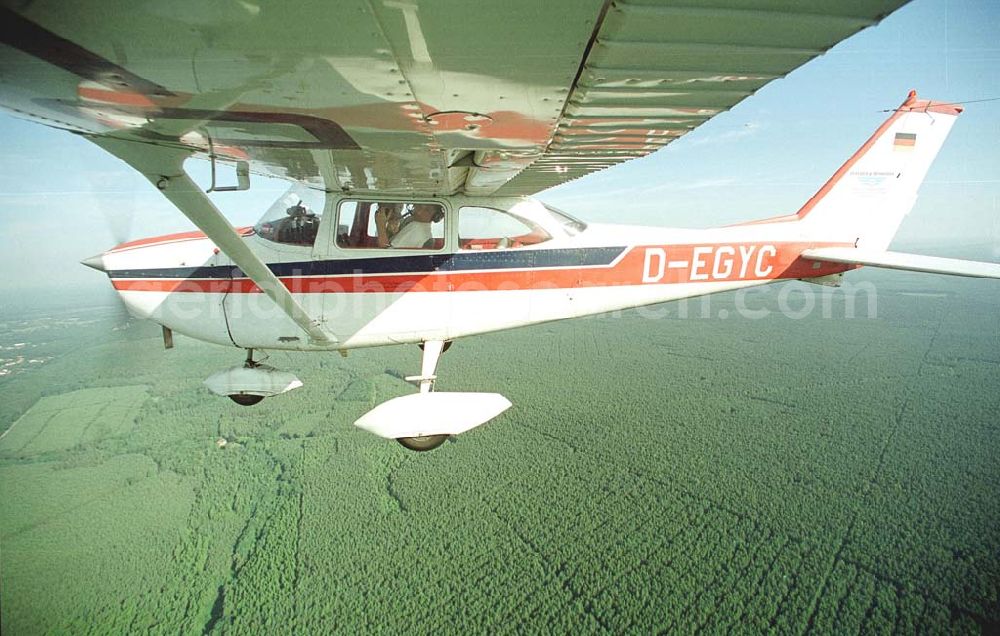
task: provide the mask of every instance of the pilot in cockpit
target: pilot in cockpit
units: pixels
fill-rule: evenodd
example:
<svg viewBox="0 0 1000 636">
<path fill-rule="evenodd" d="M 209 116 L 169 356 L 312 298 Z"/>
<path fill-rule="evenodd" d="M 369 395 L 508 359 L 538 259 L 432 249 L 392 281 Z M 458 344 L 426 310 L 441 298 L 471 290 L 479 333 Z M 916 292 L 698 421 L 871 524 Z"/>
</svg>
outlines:
<svg viewBox="0 0 1000 636">
<path fill-rule="evenodd" d="M 296 221 L 302 222 L 306 216 L 310 215 L 308 210 L 300 201 L 286 209 L 287 215 Z"/>
<path fill-rule="evenodd" d="M 318 217 L 305 206 L 301 200 L 285 210 L 288 218 L 279 224 L 279 242 L 297 244 L 310 245 L 315 241 L 319 223 Z"/>
</svg>

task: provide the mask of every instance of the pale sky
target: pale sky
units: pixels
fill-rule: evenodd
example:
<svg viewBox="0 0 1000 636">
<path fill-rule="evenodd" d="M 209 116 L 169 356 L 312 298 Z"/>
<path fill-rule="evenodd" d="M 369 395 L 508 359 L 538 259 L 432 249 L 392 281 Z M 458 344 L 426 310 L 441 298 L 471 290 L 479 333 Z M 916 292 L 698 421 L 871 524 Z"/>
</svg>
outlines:
<svg viewBox="0 0 1000 636">
<path fill-rule="evenodd" d="M 542 193 L 539 197 L 585 220 L 685 227 L 707 227 L 795 212 L 860 145 L 904 98 L 911 87 L 932 100 L 967 102 L 967 106 L 928 175 L 915 208 L 900 229 L 895 247 L 923 244 L 943 254 L 953 245 L 974 244 L 991 247 L 994 260 L 1000 262 L 1000 101 L 973 101 L 1000 97 L 1000 4 L 994 0 L 915 0 L 878 25 L 855 36 L 659 152 Z M 116 159 L 78 137 L 0 114 L 0 232 L 3 248 L 0 252 L 1 290 L 10 295 L 17 290 L 107 285 L 105 277 L 78 264 L 79 260 L 115 245 L 115 235 L 136 238 L 192 229 L 192 225 L 140 176 Z M 216 202 L 235 225 L 253 224 L 287 184 L 254 177 L 251 193 L 216 194 Z M 207 163 L 195 162 L 196 180 L 207 175 Z"/>
</svg>

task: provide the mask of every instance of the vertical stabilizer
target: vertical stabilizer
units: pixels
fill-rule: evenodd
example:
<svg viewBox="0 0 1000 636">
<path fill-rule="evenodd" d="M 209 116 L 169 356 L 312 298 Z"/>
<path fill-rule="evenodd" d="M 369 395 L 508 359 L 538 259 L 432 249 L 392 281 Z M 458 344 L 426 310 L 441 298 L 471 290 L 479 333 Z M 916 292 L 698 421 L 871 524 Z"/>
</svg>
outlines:
<svg viewBox="0 0 1000 636">
<path fill-rule="evenodd" d="M 860 247 L 882 251 L 888 247 L 900 224 L 915 202 L 918 188 L 962 109 L 959 105 L 918 99 L 915 91 L 911 91 L 908 97 L 863 145 L 796 214 L 809 228 L 808 234 L 828 240 L 851 242 Z"/>
</svg>

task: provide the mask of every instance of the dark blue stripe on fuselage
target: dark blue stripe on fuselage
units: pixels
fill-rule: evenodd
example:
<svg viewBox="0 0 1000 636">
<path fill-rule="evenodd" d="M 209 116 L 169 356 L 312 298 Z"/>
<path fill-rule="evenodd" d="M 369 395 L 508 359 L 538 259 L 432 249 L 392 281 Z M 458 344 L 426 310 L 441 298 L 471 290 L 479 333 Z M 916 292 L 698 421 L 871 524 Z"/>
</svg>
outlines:
<svg viewBox="0 0 1000 636">
<path fill-rule="evenodd" d="M 378 275 L 408 273 L 429 273 L 437 271 L 482 271 L 531 268 L 596 266 L 609 264 L 625 251 L 626 247 L 593 247 L 545 250 L 494 250 L 445 254 L 409 255 L 368 258 L 272 263 L 267 266 L 279 277 L 354 275 Z M 239 268 L 230 265 L 132 270 L 112 270 L 107 273 L 112 278 L 225 279 L 246 277 Z"/>
</svg>

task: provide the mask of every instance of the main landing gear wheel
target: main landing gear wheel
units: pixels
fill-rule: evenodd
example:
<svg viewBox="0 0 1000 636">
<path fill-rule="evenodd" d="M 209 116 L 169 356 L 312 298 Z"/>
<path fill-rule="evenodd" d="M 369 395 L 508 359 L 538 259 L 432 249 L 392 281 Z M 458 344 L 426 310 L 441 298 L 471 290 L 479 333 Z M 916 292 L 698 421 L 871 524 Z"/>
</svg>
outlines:
<svg viewBox="0 0 1000 636">
<path fill-rule="evenodd" d="M 431 435 L 415 437 L 409 437 L 395 438 L 399 443 L 406 448 L 413 451 L 421 452 L 433 450 L 439 447 L 448 439 L 449 435 L 445 434 Z"/>
<path fill-rule="evenodd" d="M 409 376 L 404 379 L 415 384 L 420 387 L 420 394 L 433 392 L 433 385 L 436 378 L 435 371 L 439 357 L 450 347 L 452 341 L 426 341 L 418 344 L 423 353 L 422 357 L 421 374 L 417 376 Z M 443 444 L 451 436 L 447 434 L 432 434 L 423 436 L 403 437 L 395 438 L 402 446 L 410 450 L 420 452 L 434 450 Z"/>
</svg>

